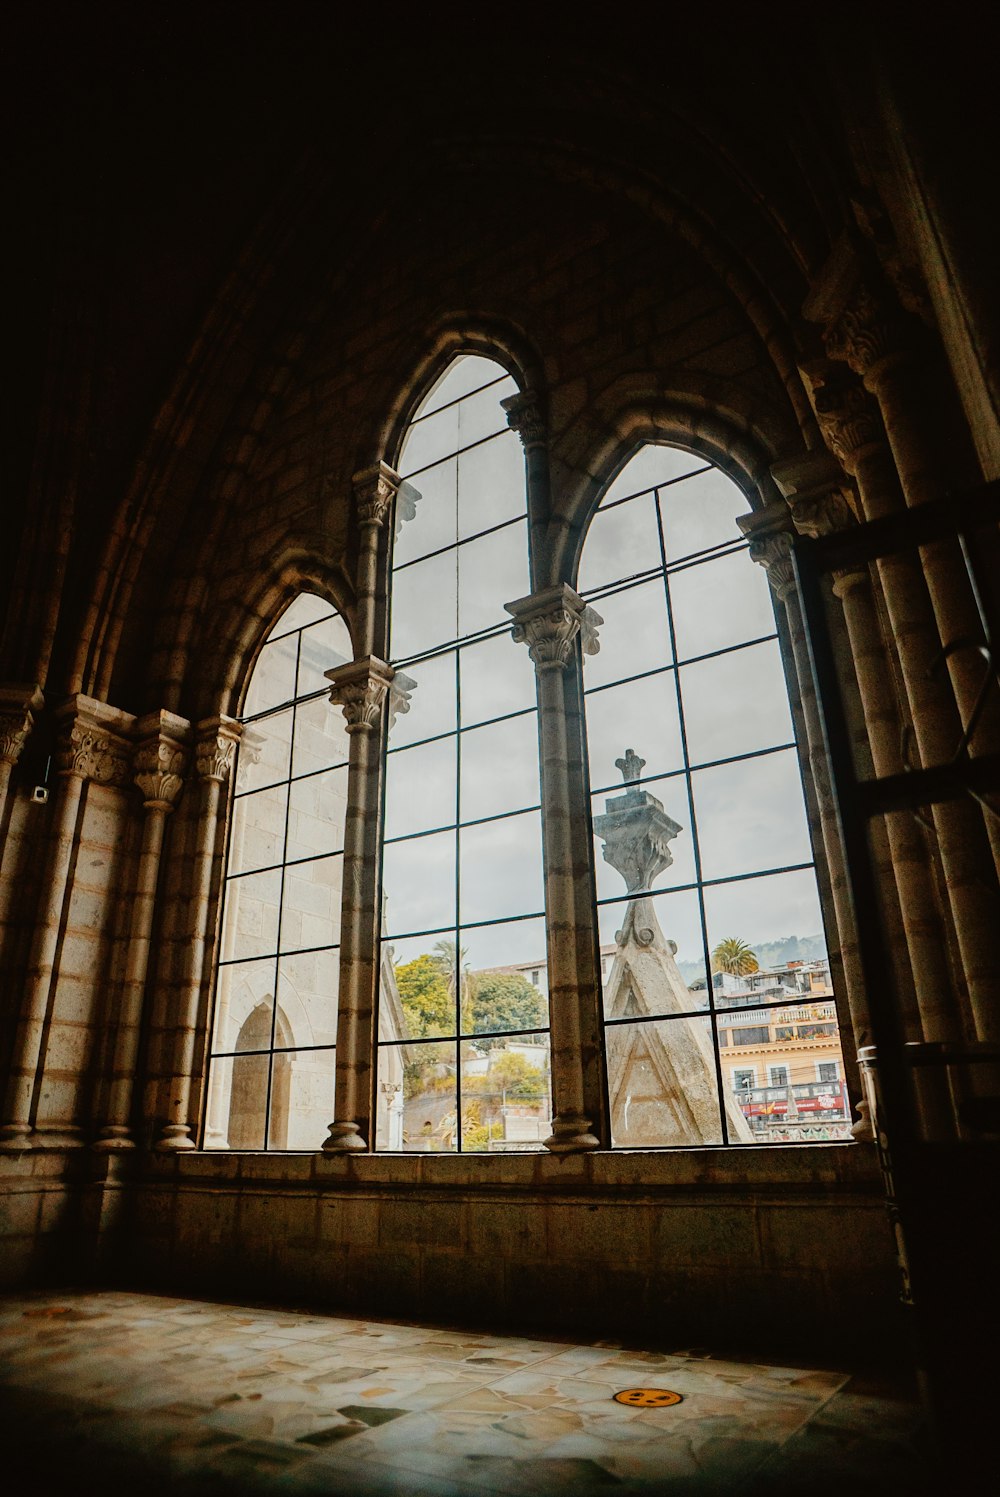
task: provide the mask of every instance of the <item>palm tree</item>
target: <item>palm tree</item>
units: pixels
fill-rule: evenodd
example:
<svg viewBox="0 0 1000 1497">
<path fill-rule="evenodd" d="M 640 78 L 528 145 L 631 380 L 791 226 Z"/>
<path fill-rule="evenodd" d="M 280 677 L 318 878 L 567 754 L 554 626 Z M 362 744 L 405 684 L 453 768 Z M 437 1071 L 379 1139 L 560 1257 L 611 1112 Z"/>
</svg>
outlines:
<svg viewBox="0 0 1000 1497">
<path fill-rule="evenodd" d="M 739 938 L 732 937 L 721 940 L 712 952 L 712 972 L 722 971 L 737 976 L 744 976 L 759 970 L 759 963 L 756 955 L 745 941 Z"/>
</svg>

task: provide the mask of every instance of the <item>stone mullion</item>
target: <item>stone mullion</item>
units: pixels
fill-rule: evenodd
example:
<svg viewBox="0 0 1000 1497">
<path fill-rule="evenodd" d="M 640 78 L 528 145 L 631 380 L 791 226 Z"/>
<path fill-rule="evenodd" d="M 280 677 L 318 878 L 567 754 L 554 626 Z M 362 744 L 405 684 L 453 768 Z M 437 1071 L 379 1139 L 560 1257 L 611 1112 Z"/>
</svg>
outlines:
<svg viewBox="0 0 1000 1497">
<path fill-rule="evenodd" d="M 179 988 L 177 1024 L 170 1043 L 173 1054 L 167 1106 L 167 1119 L 154 1146 L 163 1153 L 196 1148 L 191 1102 L 199 1010 L 205 971 L 205 957 L 208 943 L 213 865 L 218 835 L 222 787 L 229 777 L 234 750 L 240 736 L 240 725 L 234 720 L 220 716 L 197 724 L 195 772 L 201 784 L 201 800 L 195 832 L 187 929 L 184 942 L 184 964 Z"/>
<path fill-rule="evenodd" d="M 348 794 L 344 837 L 343 882 L 334 1115 L 322 1152 L 331 1153 L 366 1151 L 372 1145 L 375 1018 L 377 1007 L 379 919 L 378 908 L 378 875 L 380 832 L 382 727 L 385 703 L 395 672 L 384 662 L 369 656 L 326 673 L 332 684 L 330 700 L 343 708 L 349 737 Z"/>
<path fill-rule="evenodd" d="M 992 860 L 983 832 L 982 815 L 971 801 L 940 801 L 930 808 L 953 926 L 967 984 L 973 1026 L 979 1039 L 989 1039 L 1000 1030 L 1000 989 L 995 960 L 995 931 L 1000 920 Z M 918 751 L 925 766 L 948 762 L 957 741 L 960 723 L 951 691 L 932 673 L 940 643 L 924 576 L 916 559 L 903 553 L 878 558 L 876 566 L 899 662 Z M 865 520 L 876 519 L 901 508 L 898 480 L 890 453 L 881 434 L 881 424 L 859 386 L 827 386 L 817 393 L 817 413 L 829 446 L 855 479 Z"/>
<path fill-rule="evenodd" d="M 553 1131 L 545 1146 L 553 1153 L 579 1152 L 601 1147 L 591 1128 L 603 1110 L 595 1087 L 588 1088 L 584 1077 L 595 1068 L 586 1066 L 584 1035 L 599 1028 L 599 1002 L 593 969 L 581 972 L 578 929 L 583 919 L 592 925 L 590 908 L 585 916 L 578 903 L 582 885 L 581 851 L 574 836 L 574 786 L 570 779 L 564 671 L 576 654 L 575 642 L 588 613 L 582 599 L 563 583 L 507 605 L 515 621 L 514 640 L 527 643 L 536 671 L 539 718 L 540 766 L 553 1102 Z M 582 855 L 589 859 L 589 844 Z"/>
<path fill-rule="evenodd" d="M 531 389 L 516 394 L 501 401 L 510 428 L 518 433 L 524 448 L 529 531 L 531 542 L 532 587 L 543 587 L 548 574 L 549 531 L 551 512 L 551 478 L 548 441 L 548 428 L 540 396 Z"/>
<path fill-rule="evenodd" d="M 125 962 L 125 973 L 116 1021 L 107 1116 L 94 1147 L 109 1150 L 135 1147 L 129 1128 L 131 1116 L 157 890 L 167 816 L 171 815 L 182 787 L 186 758 L 183 743 L 189 724 L 164 712 L 136 726 L 141 738 L 148 727 L 156 726 L 156 735 L 141 742 L 136 755 L 134 780 L 143 795 L 144 820 Z"/>
<path fill-rule="evenodd" d="M 50 1005 L 63 916 L 70 889 L 70 875 L 75 852 L 85 783 L 92 778 L 107 783 L 122 783 L 128 764 L 127 746 L 120 735 L 110 730 L 101 719 L 110 712 L 119 724 L 125 717 L 95 700 L 75 698 L 61 712 L 60 742 L 56 758 L 58 787 L 55 816 L 41 882 L 44 902 L 37 916 L 27 972 L 27 992 L 14 1043 L 3 1123 L 0 1127 L 0 1150 L 15 1151 L 36 1146 L 31 1113 Z M 72 1133 L 57 1133 L 45 1138 L 50 1147 L 79 1145 L 82 1141 Z"/>
</svg>

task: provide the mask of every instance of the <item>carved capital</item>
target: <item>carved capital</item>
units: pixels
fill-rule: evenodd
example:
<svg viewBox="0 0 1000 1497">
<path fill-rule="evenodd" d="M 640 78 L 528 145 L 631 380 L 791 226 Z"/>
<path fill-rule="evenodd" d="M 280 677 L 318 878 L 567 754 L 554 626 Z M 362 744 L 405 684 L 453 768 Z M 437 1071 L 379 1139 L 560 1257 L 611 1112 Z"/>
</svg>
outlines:
<svg viewBox="0 0 1000 1497">
<path fill-rule="evenodd" d="M 390 666 L 375 657 L 370 656 L 335 668 L 324 674 L 331 683 L 330 701 L 343 709 L 349 734 L 373 732 L 378 726 L 383 706 L 395 674 Z"/>
<path fill-rule="evenodd" d="M 796 532 L 814 538 L 848 528 L 857 518 L 853 491 L 845 485 L 840 467 L 828 452 L 821 450 L 773 465 L 771 474 L 788 507 Z"/>
<path fill-rule="evenodd" d="M 860 382 L 847 379 L 835 379 L 819 386 L 814 393 L 814 408 L 823 438 L 827 446 L 848 473 L 856 473 L 858 459 L 863 453 L 884 442 L 884 429 L 877 404 Z"/>
<path fill-rule="evenodd" d="M 138 742 L 133 759 L 133 780 L 143 797 L 144 807 L 172 810 L 181 793 L 188 757 L 186 744 L 190 736 L 190 723 L 165 711 L 142 719 L 134 726 Z"/>
<path fill-rule="evenodd" d="M 749 553 L 750 559 L 764 567 L 769 582 L 777 597 L 784 602 L 794 588 L 794 573 L 791 557 L 793 543 L 791 534 L 787 530 L 756 535 L 750 540 Z"/>
<path fill-rule="evenodd" d="M 132 747 L 129 738 L 135 719 L 131 716 L 95 699 L 78 695 L 62 706 L 57 713 L 57 745 L 54 757 L 57 772 L 118 787 L 125 787 L 130 782 L 132 766 Z"/>
<path fill-rule="evenodd" d="M 501 400 L 500 404 L 506 413 L 508 426 L 518 434 L 525 448 L 546 443 L 548 439 L 548 427 L 540 397 L 535 391 L 527 390 Z"/>
<path fill-rule="evenodd" d="M 395 672 L 389 688 L 388 703 L 388 719 L 387 728 L 390 733 L 398 716 L 408 713 L 412 694 L 418 684 L 416 680 L 403 672 Z"/>
<path fill-rule="evenodd" d="M 872 388 L 883 371 L 908 353 L 910 340 L 906 317 L 893 294 L 884 283 L 871 252 L 848 234 L 834 247 L 803 307 L 806 320 L 819 324 L 828 356 L 845 363 Z"/>
<path fill-rule="evenodd" d="M 44 699 L 38 686 L 23 684 L 10 684 L 0 687 L 0 760 L 13 765 L 19 759 L 37 716 L 44 704 Z"/>
<path fill-rule="evenodd" d="M 266 737 L 257 730 L 244 726 L 240 737 L 237 764 L 237 788 L 243 788 L 249 769 L 260 762 Z"/>
<path fill-rule="evenodd" d="M 401 482 L 399 475 L 385 463 L 380 462 L 372 467 L 355 474 L 352 481 L 360 524 L 378 527 L 383 525 L 391 509 Z"/>
<path fill-rule="evenodd" d="M 573 643 L 583 624 L 583 616 L 587 610 L 582 598 L 566 584 L 559 584 L 505 605 L 505 609 L 515 620 L 511 635 L 515 642 L 527 644 L 530 655 L 538 673 L 563 670 L 571 657 Z M 592 619 L 588 623 L 589 653 L 594 653 L 598 616 L 591 611 Z"/>
<path fill-rule="evenodd" d="M 398 537 L 404 524 L 413 520 L 417 512 L 417 507 L 422 497 L 421 493 L 410 481 L 402 481 L 399 486 L 396 494 L 395 509 L 395 536 Z"/>
<path fill-rule="evenodd" d="M 197 726 L 196 733 L 195 770 L 199 780 L 223 783 L 230 777 L 237 744 L 241 741 L 241 726 L 236 720 L 223 716 L 203 720 Z M 256 747 L 258 761 L 260 754 L 260 744 Z"/>
</svg>

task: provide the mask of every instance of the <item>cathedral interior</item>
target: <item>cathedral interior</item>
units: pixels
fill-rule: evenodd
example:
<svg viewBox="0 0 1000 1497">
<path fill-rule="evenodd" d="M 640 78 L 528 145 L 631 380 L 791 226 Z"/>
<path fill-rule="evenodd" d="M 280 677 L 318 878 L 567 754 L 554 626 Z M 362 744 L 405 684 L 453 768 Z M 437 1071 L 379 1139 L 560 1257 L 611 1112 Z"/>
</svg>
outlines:
<svg viewBox="0 0 1000 1497">
<path fill-rule="evenodd" d="M 0 670 L 0 1388 L 8 1468 L 39 1494 L 129 1481 L 154 1492 L 807 1492 L 820 1480 L 864 1491 L 962 1489 L 992 1458 L 989 1364 L 999 1329 L 992 1219 L 1000 1109 L 1000 537 L 1000 311 L 988 193 L 998 147 L 985 11 L 966 5 L 923 20 L 890 7 L 487 7 L 95 0 L 85 7 L 45 0 L 8 16 L 9 344 Z"/>
</svg>

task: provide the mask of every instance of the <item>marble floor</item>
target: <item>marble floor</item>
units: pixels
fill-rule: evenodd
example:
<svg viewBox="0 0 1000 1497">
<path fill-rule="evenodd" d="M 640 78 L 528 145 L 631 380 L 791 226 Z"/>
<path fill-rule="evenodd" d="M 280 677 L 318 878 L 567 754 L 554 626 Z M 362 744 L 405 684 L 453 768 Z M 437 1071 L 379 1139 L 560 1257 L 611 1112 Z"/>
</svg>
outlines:
<svg viewBox="0 0 1000 1497">
<path fill-rule="evenodd" d="M 931 1488 L 917 1408 L 900 1390 L 849 1373 L 719 1359 L 697 1349 L 628 1349 L 605 1342 L 582 1344 L 118 1292 L 46 1294 L 0 1300 L 0 1429 L 5 1490 L 32 1494 L 106 1492 L 205 1494 L 404 1494 L 452 1497 L 503 1494 L 770 1494 L 925 1492 Z M 672 1407 L 629 1407 L 613 1401 L 615 1392 L 638 1387 L 666 1388 L 682 1396 Z"/>
</svg>

